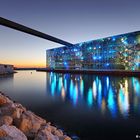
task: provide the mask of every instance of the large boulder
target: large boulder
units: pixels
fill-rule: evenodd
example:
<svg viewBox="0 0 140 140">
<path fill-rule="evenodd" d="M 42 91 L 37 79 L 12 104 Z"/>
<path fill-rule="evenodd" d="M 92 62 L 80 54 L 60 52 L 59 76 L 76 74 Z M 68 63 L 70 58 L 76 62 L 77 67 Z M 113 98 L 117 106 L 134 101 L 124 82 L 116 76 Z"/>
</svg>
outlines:
<svg viewBox="0 0 140 140">
<path fill-rule="evenodd" d="M 0 126 L 4 125 L 4 124 L 8 125 L 12 125 L 13 119 L 12 117 L 8 116 L 1 116 L 0 119 Z"/>
<path fill-rule="evenodd" d="M 0 106 L 1 106 L 7 103 L 12 103 L 12 102 L 9 98 L 5 96 L 0 92 Z"/>
<path fill-rule="evenodd" d="M 59 137 L 55 135 L 54 135 L 49 131 L 45 129 L 41 130 L 40 130 L 36 136 L 34 140 L 59 140 Z"/>
<path fill-rule="evenodd" d="M 30 111 L 27 111 L 23 113 L 22 114 L 19 120 L 18 118 L 16 122 L 15 122 L 17 127 L 23 132 L 24 132 L 25 135 L 30 138 L 34 138 L 35 134 L 37 133 L 41 126 L 42 125 L 46 123 L 46 120 L 43 119 L 36 115 Z"/>
<path fill-rule="evenodd" d="M 0 115 L 7 115 L 12 117 L 13 119 L 20 118 L 21 114 L 26 110 L 23 106 L 22 108 L 22 105 L 17 103 L 13 103 L 9 102 L 10 103 L 2 104 L 4 105 L 0 107 Z"/>
<path fill-rule="evenodd" d="M 48 123 L 40 128 L 43 130 L 48 131 L 52 133 L 54 135 L 61 136 L 59 137 L 63 136 L 63 134 L 62 130 L 58 129 L 55 127 L 51 125 L 49 124 L 51 123 Z"/>
<path fill-rule="evenodd" d="M 0 140 L 27 140 L 27 138 L 24 134 L 24 133 L 17 129 L 15 126 L 4 125 L 0 127 Z"/>
<path fill-rule="evenodd" d="M 48 124 L 43 125 L 39 130 L 35 138 L 35 140 L 71 140 L 71 138 L 65 135 L 64 136 L 62 130 L 58 129 L 55 127 L 51 125 L 49 124 L 51 123 L 46 123 Z"/>
<path fill-rule="evenodd" d="M 13 119 L 19 119 L 21 117 L 22 113 L 26 111 L 26 108 L 22 106 L 22 105 L 18 103 L 14 103 L 14 108 L 15 108 L 12 114 Z"/>
<path fill-rule="evenodd" d="M 66 135 L 62 136 L 61 137 L 60 135 L 59 140 L 73 140 L 71 138 Z"/>
<path fill-rule="evenodd" d="M 33 139 L 38 140 L 71 140 L 71 138 L 63 134 L 63 132 L 50 124 L 51 123 L 46 123 L 46 120 L 43 119 L 36 115 L 32 112 L 31 111 L 27 111 L 25 107 L 24 107 L 20 104 L 11 100 L 0 92 L 0 140 L 27 140 L 28 137 L 28 139 L 33 140 Z M 9 125 L 14 125 L 17 127 L 11 126 Z M 27 138 L 26 137 L 27 135 Z"/>
<path fill-rule="evenodd" d="M 13 103 L 8 103 L 4 104 L 4 105 L 0 107 L 0 115 L 5 115 L 12 116 L 13 113 L 15 109 L 15 107 Z"/>
</svg>

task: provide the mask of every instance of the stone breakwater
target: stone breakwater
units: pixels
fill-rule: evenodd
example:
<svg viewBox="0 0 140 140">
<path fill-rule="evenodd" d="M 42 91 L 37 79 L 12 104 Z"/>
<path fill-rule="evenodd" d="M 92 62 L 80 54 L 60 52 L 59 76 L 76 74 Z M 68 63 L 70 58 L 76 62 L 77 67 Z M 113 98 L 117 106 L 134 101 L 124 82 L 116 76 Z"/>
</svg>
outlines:
<svg viewBox="0 0 140 140">
<path fill-rule="evenodd" d="M 11 99 L 0 92 L 0 140 L 71 140 L 71 138 L 66 135 L 64 135 L 62 131 L 51 125 L 51 123 L 34 114 L 34 113 L 28 110 L 20 104 L 11 100 Z"/>
</svg>

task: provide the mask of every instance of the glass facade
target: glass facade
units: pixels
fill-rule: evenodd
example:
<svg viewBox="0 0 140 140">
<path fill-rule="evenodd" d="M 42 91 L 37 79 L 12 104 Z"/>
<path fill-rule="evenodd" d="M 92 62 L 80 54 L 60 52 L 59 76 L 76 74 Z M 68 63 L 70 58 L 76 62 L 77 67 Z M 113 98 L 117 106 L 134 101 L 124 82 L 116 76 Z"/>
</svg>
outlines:
<svg viewBox="0 0 140 140">
<path fill-rule="evenodd" d="M 104 70 L 114 69 L 121 70 L 140 70 L 140 31 L 136 32 L 130 33 L 109 37 L 106 38 L 79 43 L 71 47 L 66 46 L 48 50 L 46 52 L 46 64 L 47 68 L 60 69 L 79 69 L 83 70 L 87 69 L 94 70 L 99 70 L 97 69 Z"/>
</svg>

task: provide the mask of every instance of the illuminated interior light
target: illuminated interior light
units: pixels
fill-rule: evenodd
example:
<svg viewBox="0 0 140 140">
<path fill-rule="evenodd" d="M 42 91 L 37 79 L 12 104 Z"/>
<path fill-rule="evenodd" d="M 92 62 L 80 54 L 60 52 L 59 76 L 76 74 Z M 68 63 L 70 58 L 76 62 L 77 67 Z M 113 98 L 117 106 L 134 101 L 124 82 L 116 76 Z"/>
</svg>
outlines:
<svg viewBox="0 0 140 140">
<path fill-rule="evenodd" d="M 71 67 L 72 68 L 78 67 L 80 64 L 80 69 L 108 69 L 108 70 L 112 69 L 116 69 L 120 70 L 124 67 L 125 70 L 131 70 L 135 71 L 136 70 L 140 70 L 140 58 L 137 57 L 140 56 L 139 42 L 140 44 L 140 34 L 138 31 L 135 35 L 135 31 L 134 33 L 124 34 L 125 35 L 114 36 L 102 39 L 95 40 L 82 43 L 79 43 L 75 45 L 70 47 L 66 46 L 59 48 L 48 50 L 47 51 L 47 59 L 46 66 L 52 68 L 60 67 L 61 68 L 65 68 L 67 69 Z M 66 65 L 65 61 L 66 62 L 68 63 Z"/>
<path fill-rule="evenodd" d="M 64 65 L 67 65 L 67 62 L 64 62 Z"/>
<path fill-rule="evenodd" d="M 137 67 L 138 65 L 139 67 L 140 63 L 137 62 L 138 63 L 135 63 Z"/>
<path fill-rule="evenodd" d="M 123 55 L 126 57 L 129 55 L 125 53 Z"/>
<path fill-rule="evenodd" d="M 125 60 L 125 64 L 126 63 L 129 61 Z"/>
<path fill-rule="evenodd" d="M 80 43 L 79 46 L 82 47 L 83 43 Z"/>
<path fill-rule="evenodd" d="M 114 37 L 112 37 L 112 40 L 115 41 L 117 39 Z"/>
<path fill-rule="evenodd" d="M 137 41 L 140 45 L 140 35 L 138 35 L 137 37 Z"/>
<path fill-rule="evenodd" d="M 98 58 L 95 56 L 92 58 L 95 60 Z"/>
</svg>

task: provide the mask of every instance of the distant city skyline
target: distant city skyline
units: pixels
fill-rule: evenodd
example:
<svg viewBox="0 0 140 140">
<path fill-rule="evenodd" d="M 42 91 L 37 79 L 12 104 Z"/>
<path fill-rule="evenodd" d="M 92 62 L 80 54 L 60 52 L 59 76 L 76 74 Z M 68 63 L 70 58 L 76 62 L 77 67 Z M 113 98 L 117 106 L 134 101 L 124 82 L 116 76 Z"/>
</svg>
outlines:
<svg viewBox="0 0 140 140">
<path fill-rule="evenodd" d="M 16 0 L 8 1 L 10 0 L 0 0 L 0 16 L 32 28 L 56 37 L 72 43 L 74 44 L 80 42 L 97 39 L 120 34 L 127 33 L 140 30 L 140 17 L 139 19 L 140 7 L 139 9 L 140 1 L 138 0 L 108 0 L 104 1 L 100 0 L 70 0 L 72 1 L 64 0 L 57 1 L 55 0 L 32 0 L 28 1 L 26 0 L 22 1 Z M 18 67 L 45 67 L 46 55 L 45 55 L 47 49 L 59 47 L 62 45 L 45 40 L 11 29 L 1 26 L 0 27 L 0 63 L 12 64 Z"/>
</svg>

